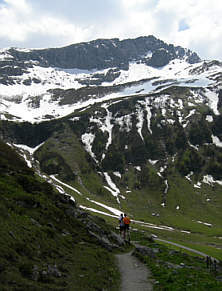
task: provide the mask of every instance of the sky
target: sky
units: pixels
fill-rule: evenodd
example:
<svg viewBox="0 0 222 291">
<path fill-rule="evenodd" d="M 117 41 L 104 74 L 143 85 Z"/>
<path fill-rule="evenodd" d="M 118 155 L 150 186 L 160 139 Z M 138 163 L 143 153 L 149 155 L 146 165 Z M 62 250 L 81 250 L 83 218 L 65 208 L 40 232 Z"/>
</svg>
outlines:
<svg viewBox="0 0 222 291">
<path fill-rule="evenodd" d="M 0 48 L 12 47 L 27 48 L 37 48 L 60 47 L 75 43 L 93 40 L 99 38 L 117 38 L 121 39 L 152 35 L 166 42 L 188 48 L 195 52 L 203 59 L 215 59 L 222 60 L 222 2 L 215 0 L 186 0 L 182 1 L 176 0 L 0 0 Z"/>
</svg>

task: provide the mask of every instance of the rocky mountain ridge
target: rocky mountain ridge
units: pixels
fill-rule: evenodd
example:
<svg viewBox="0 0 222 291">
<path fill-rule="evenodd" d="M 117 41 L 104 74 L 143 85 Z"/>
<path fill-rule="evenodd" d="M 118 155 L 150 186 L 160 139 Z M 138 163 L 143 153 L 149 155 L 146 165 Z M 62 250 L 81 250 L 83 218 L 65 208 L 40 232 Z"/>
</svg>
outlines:
<svg viewBox="0 0 222 291">
<path fill-rule="evenodd" d="M 151 35 L 149 36 L 139 37 L 135 39 L 130 39 L 120 40 L 116 38 L 112 39 L 99 39 L 88 42 L 81 43 L 59 48 L 25 50 L 13 48 L 9 49 L 7 53 L 17 62 L 26 62 L 32 60 L 42 66 L 49 66 L 70 69 L 74 68 L 83 69 L 102 69 L 116 67 L 127 69 L 130 61 L 139 61 L 154 67 L 161 67 L 165 65 L 175 58 L 186 59 L 188 63 L 192 64 L 200 61 L 199 57 L 196 53 L 192 52 L 188 49 L 185 49 L 179 46 L 169 45 Z"/>
<path fill-rule="evenodd" d="M 145 64 L 149 66 L 158 68 L 167 64 L 174 59 L 180 59 L 185 60 L 191 64 L 199 62 L 200 58 L 197 54 L 178 46 L 169 45 L 158 39 L 152 36 L 140 37 L 136 39 L 129 39 L 120 41 L 119 39 L 99 39 L 94 41 L 76 44 L 60 48 L 41 49 L 37 50 L 18 49 L 14 48 L 6 49 L 0 51 L 0 84 L 6 85 L 21 84 L 28 86 L 32 84 L 37 84 L 41 83 L 41 78 L 29 74 L 27 78 L 22 80 L 19 77 L 30 72 L 30 70 L 36 66 L 46 68 L 50 67 L 55 68 L 60 68 L 69 72 L 70 69 L 102 71 L 100 70 L 109 69 L 104 72 L 98 72 L 93 76 L 92 80 L 86 80 L 83 78 L 78 79 L 78 84 L 89 85 L 99 85 L 103 82 L 111 82 L 120 76 L 120 70 L 128 70 L 130 62 L 137 62 Z"/>
</svg>

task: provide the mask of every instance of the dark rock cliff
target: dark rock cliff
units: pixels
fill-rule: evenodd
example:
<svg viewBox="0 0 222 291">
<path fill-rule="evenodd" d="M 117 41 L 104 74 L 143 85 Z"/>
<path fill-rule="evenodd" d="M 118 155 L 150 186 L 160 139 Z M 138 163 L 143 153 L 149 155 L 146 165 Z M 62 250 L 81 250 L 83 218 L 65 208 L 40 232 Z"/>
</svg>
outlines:
<svg viewBox="0 0 222 291">
<path fill-rule="evenodd" d="M 51 66 L 65 68 L 94 69 L 93 68 L 100 69 L 114 67 L 125 69 L 127 69 L 130 61 L 138 61 L 146 63 L 154 67 L 159 67 L 167 64 L 171 60 L 177 58 L 181 59 L 186 58 L 188 62 L 193 63 L 200 61 L 199 57 L 197 54 L 178 46 L 176 47 L 171 44 L 169 45 L 158 39 L 153 36 L 147 36 L 134 39 L 128 39 L 120 41 L 119 39 L 98 39 L 93 41 L 76 44 L 60 48 L 55 48 L 36 50 L 32 50 L 27 52 L 19 51 L 14 48 L 10 49 L 10 54 L 18 61 L 24 61 L 31 60 L 39 62 L 42 66 Z"/>
</svg>

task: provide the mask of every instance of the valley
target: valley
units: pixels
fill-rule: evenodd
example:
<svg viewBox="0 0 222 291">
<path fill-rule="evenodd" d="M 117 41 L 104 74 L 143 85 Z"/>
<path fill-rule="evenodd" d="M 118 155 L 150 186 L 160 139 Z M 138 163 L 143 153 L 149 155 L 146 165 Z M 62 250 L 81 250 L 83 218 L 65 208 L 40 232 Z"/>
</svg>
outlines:
<svg viewBox="0 0 222 291">
<path fill-rule="evenodd" d="M 222 64 L 215 60 L 202 60 L 194 53 L 189 50 L 166 44 L 152 36 L 130 40 L 98 40 L 62 48 L 41 50 L 21 50 L 11 49 L 0 51 L 0 135 L 1 139 L 17 151 L 26 161 L 28 166 L 33 169 L 38 177 L 47 181 L 62 194 L 70 195 L 80 208 L 95 213 L 116 227 L 118 215 L 123 212 L 128 213 L 134 222 L 133 228 L 150 232 L 155 236 L 182 244 L 187 245 L 221 259 L 222 237 L 221 221 L 222 217 L 222 132 L 221 128 Z"/>
</svg>

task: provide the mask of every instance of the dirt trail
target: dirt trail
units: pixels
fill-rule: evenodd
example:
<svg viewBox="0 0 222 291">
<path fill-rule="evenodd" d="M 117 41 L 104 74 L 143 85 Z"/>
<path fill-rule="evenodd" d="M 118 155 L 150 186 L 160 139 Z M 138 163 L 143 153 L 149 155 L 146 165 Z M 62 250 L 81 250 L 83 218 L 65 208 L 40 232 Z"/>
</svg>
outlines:
<svg viewBox="0 0 222 291">
<path fill-rule="evenodd" d="M 174 245 L 176 246 L 187 250 L 193 252 L 202 256 L 205 257 L 210 256 L 206 254 L 197 250 L 184 246 L 180 244 L 165 240 L 157 238 L 154 239 L 157 241 L 159 241 L 164 242 L 169 244 Z M 211 259 L 216 260 L 218 262 L 219 262 L 218 259 L 214 258 L 215 257 L 211 257 Z"/>
<path fill-rule="evenodd" d="M 153 286 L 151 282 L 151 278 L 149 281 L 149 276 L 150 278 L 151 274 L 147 267 L 136 258 L 137 257 L 132 256 L 132 250 L 130 253 L 120 254 L 116 255 L 118 262 L 119 267 L 122 278 L 121 289 L 121 291 L 149 291 L 153 290 Z"/>
</svg>

